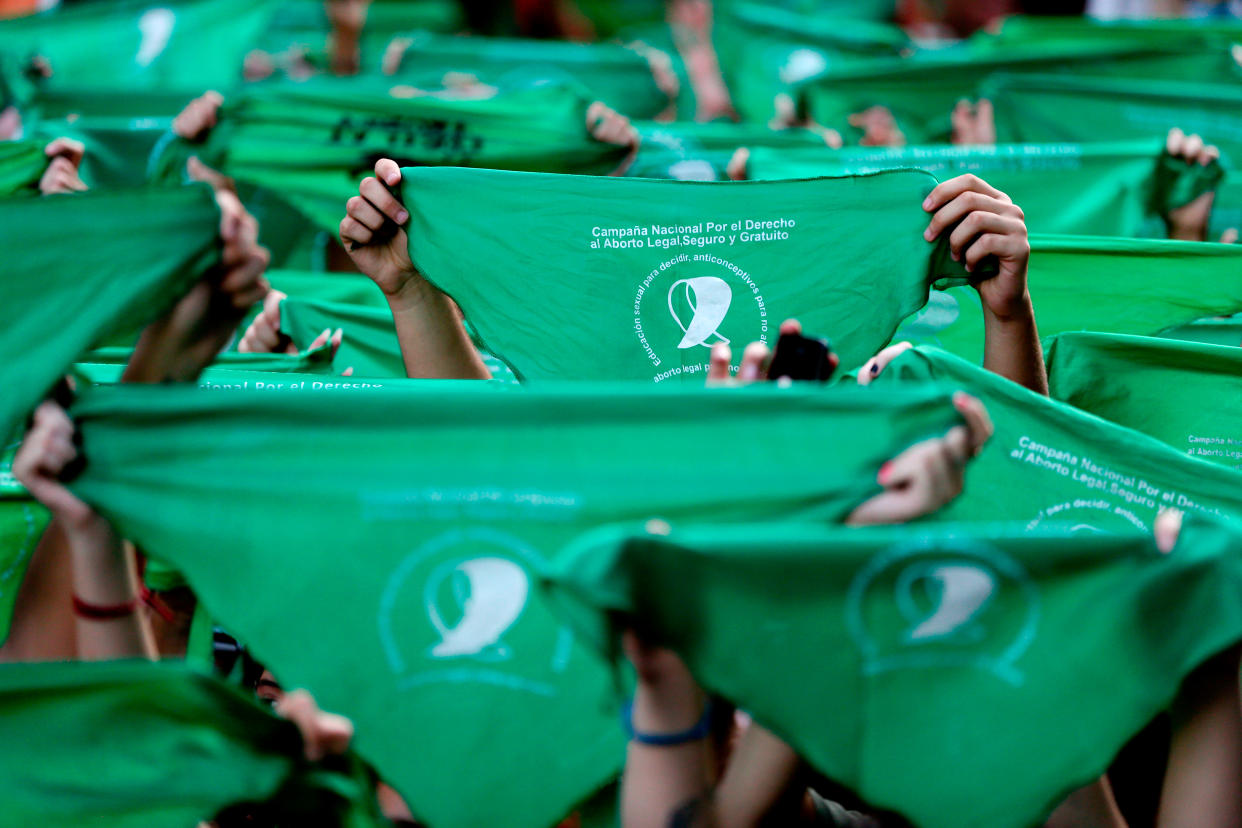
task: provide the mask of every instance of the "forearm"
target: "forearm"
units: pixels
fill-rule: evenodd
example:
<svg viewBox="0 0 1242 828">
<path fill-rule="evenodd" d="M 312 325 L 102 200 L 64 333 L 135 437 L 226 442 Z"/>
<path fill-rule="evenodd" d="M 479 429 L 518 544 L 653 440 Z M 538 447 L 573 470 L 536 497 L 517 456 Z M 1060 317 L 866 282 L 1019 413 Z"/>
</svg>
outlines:
<svg viewBox="0 0 1242 828">
<path fill-rule="evenodd" d="M 709 740 L 705 738 L 675 746 L 651 746 L 632 740 L 627 749 L 626 763 L 621 786 L 621 828 L 667 828 L 671 825 L 706 826 L 714 824 L 708 811 L 710 795 L 715 779 L 715 763 Z M 679 733 L 689 730 L 702 716 L 706 699 L 698 689 L 671 691 L 640 684 L 634 693 L 633 726 L 638 733 Z"/>
<path fill-rule="evenodd" d="M 421 278 L 408 279 L 399 292 L 387 295 L 408 377 L 424 379 L 490 379 L 491 375 L 469 337 L 457 310 L 448 296 Z"/>
<path fill-rule="evenodd" d="M 714 798 L 719 828 L 750 828 L 764 824 L 790 824 L 796 821 L 806 787 L 800 783 L 801 761 L 793 749 L 769 731 L 752 723 L 746 730 L 732 754 L 724 778 L 718 787 Z"/>
<path fill-rule="evenodd" d="M 87 524 L 65 529 L 71 553 L 73 593 L 77 600 L 88 607 L 103 608 L 133 607 L 132 611 L 120 614 L 114 618 L 93 618 L 86 612 L 77 612 L 76 625 L 79 657 L 84 660 L 96 660 L 143 657 L 154 657 L 153 638 L 138 607 L 139 592 L 135 558 L 107 521 L 98 516 Z"/>
<path fill-rule="evenodd" d="M 983 307 L 985 335 L 984 348 L 984 368 L 1042 395 L 1048 395 L 1048 384 L 1042 349 L 1037 329 L 1033 307 L 1028 295 L 1011 314 L 1002 317 Z"/>
<path fill-rule="evenodd" d="M 147 326 L 142 332 L 121 378 L 122 382 L 142 383 L 193 382 L 229 342 L 243 314 L 228 306 L 222 298 L 214 295 L 207 283 L 198 283 L 176 307 Z M 205 315 L 214 321 L 209 326 L 200 320 L 189 321 Z"/>
</svg>

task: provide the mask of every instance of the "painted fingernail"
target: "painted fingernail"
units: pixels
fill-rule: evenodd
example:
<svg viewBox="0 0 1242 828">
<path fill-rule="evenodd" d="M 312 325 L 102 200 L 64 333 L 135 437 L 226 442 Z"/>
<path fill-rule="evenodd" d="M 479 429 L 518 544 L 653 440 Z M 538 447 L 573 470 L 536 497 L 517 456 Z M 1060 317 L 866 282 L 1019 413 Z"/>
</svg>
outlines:
<svg viewBox="0 0 1242 828">
<path fill-rule="evenodd" d="M 877 362 L 873 362 L 870 367 L 869 372 L 872 376 L 878 375 L 879 369 L 879 365 Z"/>
<path fill-rule="evenodd" d="M 884 463 L 880 468 L 877 477 L 877 482 L 882 486 L 887 485 L 889 477 L 891 476 L 891 469 L 892 463 L 890 461 Z"/>
<path fill-rule="evenodd" d="M 401 210 L 397 215 L 397 220 L 396 218 L 398 224 L 404 224 L 408 220 L 409 216 L 408 212 L 405 210 Z"/>
</svg>

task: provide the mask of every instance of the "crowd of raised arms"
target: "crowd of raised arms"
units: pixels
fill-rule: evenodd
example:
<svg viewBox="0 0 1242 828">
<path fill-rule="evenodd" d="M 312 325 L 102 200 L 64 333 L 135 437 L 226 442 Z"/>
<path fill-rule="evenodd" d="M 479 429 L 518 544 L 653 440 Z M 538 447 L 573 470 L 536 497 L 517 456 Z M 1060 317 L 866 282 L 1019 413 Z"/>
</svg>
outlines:
<svg viewBox="0 0 1242 828">
<path fill-rule="evenodd" d="M 560 827 L 925 826 L 929 828 L 1242 828 L 1242 177 L 1242 4 L 1225 0 L 1047 2 L 896 0 L 0 0 L 0 784 L 0 826 Z"/>
</svg>

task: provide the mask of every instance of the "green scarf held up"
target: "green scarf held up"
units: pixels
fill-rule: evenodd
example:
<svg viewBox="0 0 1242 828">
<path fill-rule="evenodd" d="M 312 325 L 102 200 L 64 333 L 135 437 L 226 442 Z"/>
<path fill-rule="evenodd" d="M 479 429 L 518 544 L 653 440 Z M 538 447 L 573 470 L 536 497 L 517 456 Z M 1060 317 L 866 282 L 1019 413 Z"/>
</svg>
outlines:
<svg viewBox="0 0 1242 828">
<path fill-rule="evenodd" d="M 402 190 L 411 217 L 408 231 L 412 261 L 429 280 L 454 298 L 486 347 L 524 379 L 628 379 L 702 384 L 713 344 L 730 343 L 735 371 L 747 342 L 775 343 L 780 321 L 796 316 L 808 331 L 831 337 L 843 367 L 860 365 L 890 338 L 899 321 L 926 303 L 929 288 L 965 283 L 965 270 L 949 258 L 947 243 L 929 244 L 921 236 L 930 218 L 920 205 L 937 180 L 922 171 L 898 171 L 860 177 L 789 182 L 706 183 L 526 174 L 487 170 L 404 168 Z"/>
<path fill-rule="evenodd" d="M 6 272 L 0 282 L 0 331 L 6 351 L 19 356 L 0 368 L 0 444 L 8 441 L 13 429 L 81 353 L 112 331 L 137 329 L 170 306 L 219 259 L 219 212 L 208 187 L 199 186 L 164 190 L 138 190 L 116 193 L 87 193 L 35 199 L 0 199 L 0 249 L 7 251 Z"/>
<path fill-rule="evenodd" d="M 563 85 L 582 85 L 594 97 L 632 118 L 652 118 L 669 108 L 670 98 L 657 86 L 649 60 L 635 50 L 616 43 L 576 43 L 548 40 L 450 36 L 418 32 L 408 36 L 409 44 L 394 76 L 394 80 L 428 88 L 441 88 L 446 72 L 468 75 L 483 83 L 505 88 L 551 82 Z"/>
<path fill-rule="evenodd" d="M 969 45 L 917 52 L 911 56 L 842 64 L 797 84 L 795 92 L 801 110 L 813 120 L 842 134 L 846 144 L 857 144 L 864 134 L 849 118 L 876 106 L 887 108 L 908 144 L 949 143 L 952 137 L 951 112 L 959 99 L 996 95 L 985 81 L 996 73 L 1011 73 L 1020 80 L 1030 73 L 1042 73 L 1031 87 L 1038 92 L 1044 83 L 1071 86 L 1079 83 L 1078 74 L 1118 77 L 1117 84 L 1142 89 L 1152 79 L 1179 77 L 1195 80 L 1215 76 L 1206 72 L 1204 66 L 1219 67 L 1220 58 L 1195 51 L 1180 53 L 1128 44 L 1102 44 L 1085 50 L 1075 46 L 1029 43 L 1000 52 L 972 50 Z M 1164 134 L 1172 123 L 1154 131 L 1114 133 L 1116 128 L 1099 110 L 1052 109 L 1049 114 L 1068 125 L 1062 134 L 1009 134 L 1007 110 L 997 109 L 997 136 L 1000 141 L 1018 143 L 1156 138 Z M 1015 117 L 1027 118 L 1025 107 L 1014 112 Z"/>
<path fill-rule="evenodd" d="M 725 521 L 795 518 L 836 522 L 877 490 L 875 470 L 906 447 L 959 424 L 947 392 L 932 386 L 875 393 L 857 389 L 680 389 L 581 383 L 498 394 L 491 383 L 412 383 L 345 394 L 245 392 L 216 393 L 190 388 L 122 385 L 87 389 L 72 409 L 89 463 L 71 488 L 145 551 L 182 571 L 212 617 L 233 633 L 286 684 L 310 688 L 322 707 L 351 717 L 356 727 L 355 745 L 427 823 L 445 828 L 484 825 L 545 828 L 619 773 L 624 741 L 609 702 L 614 680 L 607 666 L 558 621 L 535 586 L 547 557 L 579 533 L 602 523 L 649 518 Z"/>
<path fill-rule="evenodd" d="M 157 7 L 144 0 L 122 0 L 101 4 L 69 4 L 35 15 L 0 21 L 0 42 L 5 50 L 25 58 L 37 55 L 45 57 L 53 73 L 47 83 L 55 87 L 101 87 L 131 90 L 155 88 L 193 90 L 230 87 L 242 79 L 243 58 L 269 20 L 275 4 L 269 0 L 177 0 Z"/>
<path fill-rule="evenodd" d="M 377 828 L 384 823 L 375 804 L 374 777 L 351 755 L 316 766 L 302 758 L 302 739 L 293 723 L 278 718 L 222 682 L 174 662 L 106 661 L 6 664 L 0 667 L 0 736 L 11 749 L 0 755 L 0 798 L 4 803 L 3 825 L 88 825 L 94 828 L 148 828 L 155 825 L 193 826 L 226 810 L 263 814 L 279 824 L 318 825 L 327 828 Z"/>
<path fill-rule="evenodd" d="M 1066 794 L 1100 776 L 1123 745 L 1173 700 L 1181 680 L 1203 661 L 1242 638 L 1242 527 L 1188 515 L 1174 550 L 1162 555 L 1149 535 L 1133 531 L 1108 537 L 1084 536 L 1063 524 L 1025 533 L 1020 525 L 991 523 L 847 529 L 793 523 L 722 527 L 676 527 L 665 536 L 617 529 L 586 535 L 556 559 L 551 589 L 558 606 L 591 638 L 604 643 L 621 632 L 609 625 L 633 620 L 653 642 L 676 649 L 703 687 L 730 700 L 786 741 L 817 770 L 854 790 L 873 805 L 898 811 L 922 828 L 1024 828 L 1041 823 Z"/>
<path fill-rule="evenodd" d="M 1034 393 L 1010 381 L 938 349 L 923 346 L 900 355 L 879 375 L 878 384 L 934 381 L 959 387 L 983 401 L 995 427 L 994 435 L 967 470 L 965 494 L 930 518 L 937 521 L 1020 521 L 1031 529 L 1048 522 L 1065 522 L 1090 533 L 1127 531 L 1135 527 L 1149 532 L 1160 509 L 1172 506 L 1182 511 L 1242 516 L 1242 474 L 1186 455 L 1159 440 Z"/>
<path fill-rule="evenodd" d="M 213 363 L 205 368 L 199 379 L 199 385 L 219 381 L 219 374 L 232 372 L 313 375 L 321 379 L 334 373 L 332 351 L 327 345 L 314 350 L 301 352 L 297 354 L 225 352 L 217 355 Z M 133 354 L 133 349 L 112 347 L 92 350 L 72 366 L 72 374 L 84 383 L 93 385 L 120 383 L 122 375 Z"/>
<path fill-rule="evenodd" d="M 1049 340 L 1046 353 L 1051 396 L 1085 411 L 1156 438 L 1188 455 L 1242 470 L 1242 409 L 1235 402 L 1242 397 L 1242 352 L 1240 348 L 1140 337 L 1085 333 L 1065 333 Z"/>
<path fill-rule="evenodd" d="M 1067 331 L 1084 330 L 1121 334 L 1150 335 L 1209 316 L 1242 310 L 1242 246 L 1163 240 L 1138 240 L 1082 236 L 1030 236 L 1031 251 L 1028 282 L 1040 334 L 1047 337 Z M 893 339 L 934 345 L 976 362 L 982 359 L 984 325 L 978 292 L 964 287 L 933 294 L 926 307 L 904 323 Z"/>
<path fill-rule="evenodd" d="M 195 155 L 241 182 L 260 187 L 301 211 L 320 228 L 336 235 L 347 203 L 379 158 L 389 157 L 404 165 L 456 165 L 544 171 L 606 173 L 616 168 L 627 152 L 624 148 L 598 142 L 587 133 L 586 112 L 590 102 L 578 88 L 554 84 L 499 90 L 486 97 L 474 98 L 442 91 L 418 92 L 412 86 L 384 76 L 367 80 L 327 78 L 250 89 L 221 108 L 220 121 L 202 145 L 178 140 L 166 145 L 152 167 L 156 178 L 180 180 L 186 156 Z"/>
<path fill-rule="evenodd" d="M 1173 327 L 1160 332 L 1158 336 L 1169 339 L 1215 345 L 1237 347 L 1242 345 L 1242 314 L 1235 314 L 1227 316 L 1212 317 L 1196 320 L 1187 324 Z"/>
<path fill-rule="evenodd" d="M 641 136 L 639 149 L 633 162 L 624 173 L 629 177 L 700 181 L 728 181 L 728 166 L 739 147 L 762 147 L 773 151 L 826 149 L 823 136 L 809 129 L 793 128 L 776 131 L 762 124 L 739 124 L 719 121 L 704 123 L 677 122 L 673 123 L 639 122 L 635 124 Z"/>
<path fill-rule="evenodd" d="M 1175 162 L 1163 152 L 1164 143 L 1151 140 L 1084 144 L 1003 144 L 988 146 L 918 146 L 830 150 L 826 147 L 790 149 L 753 148 L 748 161 L 748 178 L 763 180 L 863 174 L 898 168 L 922 168 L 942 179 L 973 173 L 1010 197 L 1022 210 L 1031 233 L 1136 237 L 1166 234 L 1160 218 L 1218 185 L 1225 172 L 1218 162 L 1206 167 Z M 1048 187 L 1049 177 L 1055 177 L 1059 186 Z"/>
<path fill-rule="evenodd" d="M 405 378 L 407 374 L 391 311 L 387 306 L 377 307 L 290 297 L 281 303 L 281 332 L 286 335 L 299 347 L 306 347 L 325 330 L 342 330 L 342 340 L 335 357 L 336 370 L 343 371 L 353 368 L 352 376 L 362 378 Z M 480 349 L 480 357 L 495 380 L 509 384 L 517 381 L 511 369 L 493 355 Z"/>
<path fill-rule="evenodd" d="M 1163 138 L 1173 126 L 1188 134 L 1197 133 L 1221 149 L 1227 162 L 1237 163 L 1242 157 L 1242 91 L 1236 83 L 1187 81 L 1031 75 L 1027 76 L 1000 75 L 991 79 L 980 92 L 994 101 L 997 139 L 1008 142 L 1076 142 Z"/>
</svg>

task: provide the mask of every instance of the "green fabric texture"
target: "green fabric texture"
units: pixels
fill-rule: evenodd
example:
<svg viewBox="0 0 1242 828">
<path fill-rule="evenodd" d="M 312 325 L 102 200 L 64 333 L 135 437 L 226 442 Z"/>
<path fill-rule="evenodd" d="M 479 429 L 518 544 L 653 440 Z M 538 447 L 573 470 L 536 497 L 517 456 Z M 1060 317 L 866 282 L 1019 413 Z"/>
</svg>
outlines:
<svg viewBox="0 0 1242 828">
<path fill-rule="evenodd" d="M 1237 418 L 1238 408 L 1228 403 L 1242 395 L 1242 348 L 1152 338 L 1088 333 L 1065 333 L 1049 340 L 1046 351 L 1051 397 L 1111 421 L 1150 435 L 1187 454 L 1235 469 L 1242 469 L 1242 419 Z"/>
<path fill-rule="evenodd" d="M 453 32 L 462 28 L 462 15 L 459 3 L 454 0 L 378 0 L 369 4 L 359 42 L 359 47 L 365 65 L 372 56 L 378 61 L 394 36 L 414 30 Z M 305 52 L 306 58 L 312 65 L 326 70 L 329 65 L 328 53 L 331 27 L 324 4 L 318 0 L 278 0 L 269 23 L 256 46 L 270 53 Z"/>
<path fill-rule="evenodd" d="M 220 214 L 208 187 L 201 186 L 171 190 L 136 190 L 117 194 L 89 193 L 49 198 L 0 200 L 0 248 L 8 252 L 5 277 L 0 280 L 0 329 L 9 352 L 22 355 L 0 367 L 0 444 L 7 441 L 20 418 L 24 417 L 76 357 L 110 331 L 139 327 L 178 299 L 219 257 L 217 234 Z M 66 228 L 73 228 L 73 267 L 66 267 Z"/>
<path fill-rule="evenodd" d="M 702 383 L 714 343 L 731 342 L 734 370 L 751 340 L 774 343 L 779 322 L 797 316 L 808 331 L 831 337 L 843 366 L 859 365 L 888 340 L 899 321 L 925 303 L 930 285 L 963 284 L 966 271 L 948 256 L 946 243 L 930 244 L 921 237 L 929 218 L 920 205 L 937 180 L 922 171 L 898 171 L 863 177 L 789 182 L 709 183 L 527 174 L 489 170 L 403 169 L 403 200 L 410 212 L 410 255 L 422 274 L 454 298 L 488 349 L 509 364 L 521 379 L 581 379 L 597 377 Z"/>
<path fill-rule="evenodd" d="M 398 80 L 426 88 L 441 88 L 446 72 L 470 75 L 483 83 L 509 88 L 550 81 L 566 85 L 580 84 L 611 107 L 633 118 L 651 118 L 669 108 L 670 98 L 657 86 L 649 61 L 635 50 L 616 43 L 574 43 L 546 40 L 447 36 L 418 32 L 408 35 L 410 43 L 394 76 Z M 674 56 L 664 55 L 670 62 Z"/>
<path fill-rule="evenodd" d="M 1242 474 L 1206 461 L 1192 458 L 1154 438 L 1042 396 L 941 350 L 922 346 L 899 355 L 875 381 L 885 388 L 889 382 L 933 380 L 959 387 L 983 401 L 995 427 L 994 435 L 967 470 L 964 495 L 930 517 L 937 521 L 1020 521 L 1030 529 L 1048 522 L 1065 522 L 1079 529 L 1112 532 L 1139 528 L 1149 532 L 1160 508 L 1171 507 L 1185 511 L 1242 516 Z"/>
<path fill-rule="evenodd" d="M 7 664 L 0 668 L 0 736 L 7 745 L 26 745 L 32 749 L 4 751 L 0 763 L 0 789 L 7 825 L 88 825 L 94 828 L 144 828 L 155 825 L 191 826 L 241 802 L 285 823 L 362 828 L 384 824 L 374 808 L 374 783 L 355 758 L 340 764 L 351 768 L 351 774 L 309 765 L 302 757 L 302 740 L 295 725 L 271 714 L 224 683 L 173 662 L 105 661 L 85 662 Z"/>
<path fill-rule="evenodd" d="M 321 380 L 334 373 L 333 356 L 328 345 L 312 350 L 303 351 L 296 354 L 223 352 L 200 374 L 199 385 L 227 381 L 230 376 L 238 373 L 259 374 L 285 374 L 312 375 Z M 94 385 L 119 383 L 123 372 L 133 353 L 130 348 L 102 348 L 90 351 L 78 362 L 73 364 L 71 370 L 74 376 L 86 383 Z"/>
<path fill-rule="evenodd" d="M 0 141 L 0 197 L 37 193 L 38 183 L 48 165 L 49 161 L 44 152 L 46 142 L 35 139 Z"/>
<path fill-rule="evenodd" d="M 1135 237 L 1148 235 L 1154 226 L 1164 236 L 1160 217 L 1218 185 L 1225 173 L 1218 162 L 1206 167 L 1179 162 L 1164 153 L 1164 141 L 1149 140 L 1084 144 L 1002 144 L 991 146 L 912 146 L 892 148 L 861 147 L 832 150 L 825 147 L 793 149 L 752 148 L 748 163 L 748 178 L 763 180 L 863 174 L 898 168 L 926 169 L 942 180 L 965 174 L 975 174 L 1009 196 L 1022 210 L 1031 233 Z M 1052 175 L 1059 185 L 1048 187 Z"/>
<path fill-rule="evenodd" d="M 1242 346 L 1242 315 L 1230 315 L 1232 316 L 1205 318 L 1184 325 L 1168 328 L 1157 335 L 1164 338 L 1215 345 Z"/>
<path fill-rule="evenodd" d="M 1184 675 L 1242 636 L 1242 528 L 1190 515 L 1173 552 L 1162 555 L 1149 535 L 1081 536 L 1065 525 L 1026 532 L 1015 523 L 850 529 L 798 524 L 674 528 L 667 536 L 613 530 L 586 536 L 557 559 L 553 588 L 596 630 L 627 612 L 650 639 L 678 650 L 703 687 L 728 698 L 787 741 L 816 768 L 876 805 L 899 811 L 924 828 L 1024 828 L 1041 823 L 1068 792 L 1102 775 L 1122 746 L 1172 700 Z"/>
<path fill-rule="evenodd" d="M 836 521 L 874 492 L 876 469 L 902 449 L 960 423 L 945 390 L 927 387 L 875 393 L 859 389 L 662 389 L 620 383 L 586 383 L 500 394 L 488 382 L 408 384 L 347 394 L 237 392 L 222 394 L 177 387 L 121 385 L 86 389 L 71 411 L 81 431 L 88 464 L 71 487 L 144 550 L 181 570 L 213 618 L 239 638 L 287 685 L 309 687 L 322 707 L 349 716 L 356 726 L 355 745 L 427 823 L 444 827 L 486 825 L 546 828 L 616 775 L 623 760 L 623 738 L 610 703 L 613 674 L 560 624 L 533 585 L 550 554 L 592 525 L 655 516 L 706 521 L 789 518 Z M 850 433 L 850 441 L 806 439 L 810 433 Z M 281 589 L 270 589 L 272 572 L 281 572 Z M 366 565 L 341 566 L 344 555 Z M 770 481 L 755 491 L 756 474 Z M 295 493 L 300 508 L 284 508 Z"/>
<path fill-rule="evenodd" d="M 706 181 L 728 180 L 727 167 L 739 147 L 763 147 L 775 152 L 791 149 L 808 150 L 825 147 L 824 138 L 810 129 L 794 128 L 777 131 L 761 124 L 736 124 L 728 122 L 688 123 L 639 122 L 634 125 L 640 133 L 641 141 L 636 157 L 624 174 L 629 177 Z"/>
<path fill-rule="evenodd" d="M 336 234 L 348 200 L 379 158 L 390 157 L 405 165 L 469 165 L 555 172 L 609 172 L 621 162 L 625 149 L 595 141 L 588 133 L 585 115 L 590 101 L 575 87 L 545 85 L 497 91 L 492 97 L 475 99 L 435 94 L 414 95 L 413 88 L 387 77 L 364 84 L 354 79 L 319 78 L 302 83 L 252 88 L 222 108 L 219 121 L 203 146 L 177 140 L 165 148 L 154 166 L 156 177 L 179 179 L 186 155 L 197 154 L 230 176 L 278 195 L 311 219 L 320 228 Z"/>
<path fill-rule="evenodd" d="M 733 105 L 744 119 L 766 124 L 776 113 L 776 96 L 796 94 L 796 85 L 827 72 L 865 63 L 874 58 L 895 57 L 912 49 L 909 39 L 899 27 L 873 20 L 859 19 L 822 9 L 799 9 L 780 4 L 753 2 L 734 2 L 721 9 L 714 24 L 713 38 Z"/>
<path fill-rule="evenodd" d="M 174 0 L 155 7 L 145 0 L 117 0 L 113 2 L 69 4 L 38 15 L 0 21 L 0 42 L 5 50 L 24 57 L 42 55 L 52 68 L 51 86 L 79 87 L 204 89 L 226 87 L 240 81 L 244 55 L 270 19 L 273 3 L 250 0 Z"/>
<path fill-rule="evenodd" d="M 963 97 L 994 96 L 998 93 L 984 80 L 997 73 L 1010 73 L 1038 94 L 1045 84 L 1072 87 L 1079 85 L 1078 74 L 1118 77 L 1117 86 L 1142 90 L 1152 79 L 1179 77 L 1194 81 L 1213 76 L 1205 71 L 1198 53 L 1173 53 L 1109 43 L 1088 51 L 1030 43 L 1006 49 L 1003 54 L 978 53 L 966 47 L 923 51 L 904 58 L 877 59 L 833 68 L 796 85 L 799 106 L 814 120 L 841 133 L 847 144 L 857 144 L 863 132 L 849 123 L 849 116 L 876 106 L 888 108 L 908 143 L 948 143 L 952 134 L 950 116 L 955 103 Z M 1169 129 L 1117 132 L 1119 125 L 1108 123 L 1097 109 L 1072 108 L 1059 105 L 1047 109 L 1047 116 L 1064 124 L 1059 134 L 1051 128 L 1027 134 L 1025 121 L 1031 114 L 1024 104 L 997 111 L 997 140 L 1014 143 L 1108 140 L 1162 136 Z M 1026 79 L 1027 73 L 1066 73 L 1033 76 L 1035 80 Z M 1009 124 L 1018 117 L 1024 120 L 1019 126 Z M 1189 91 L 1184 84 L 1165 83 Z M 1037 119 L 1044 117 L 1042 110 L 1033 116 Z"/>
<path fill-rule="evenodd" d="M 1213 20 L 1168 18 L 1103 20 L 1089 17 L 1049 17 L 1015 15 L 1002 18 L 996 31 L 981 31 L 972 37 L 972 45 L 980 49 L 993 48 L 1002 51 L 1025 42 L 1078 46 L 1106 43 L 1136 44 L 1146 47 L 1180 52 L 1213 49 L 1220 53 L 1222 69 L 1229 60 L 1228 51 L 1233 44 L 1242 40 L 1242 25 L 1236 20 Z M 1237 65 L 1234 61 L 1232 71 L 1237 72 Z"/>
<path fill-rule="evenodd" d="M 1242 261 L 1242 246 L 1163 240 L 1138 240 L 1081 236 L 1032 236 L 1028 283 L 1041 336 L 1050 336 L 1067 331 L 1088 330 L 1109 333 L 1149 335 L 1208 316 L 1242 310 L 1242 284 L 1237 273 Z M 982 360 L 983 320 L 977 292 L 964 287 L 933 294 L 926 308 L 904 323 L 893 339 L 936 345 L 968 359 Z"/>
<path fill-rule="evenodd" d="M 48 510 L 33 499 L 12 474 L 12 461 L 21 441 L 15 439 L 6 446 L 0 442 L 0 534 L 0 645 L 6 640 L 9 633 L 16 598 L 28 564 L 50 518 Z"/>
<path fill-rule="evenodd" d="M 281 331 L 300 347 L 306 347 L 325 330 L 342 330 L 341 344 L 334 359 L 335 369 L 342 372 L 353 367 L 352 376 L 362 378 L 405 378 L 407 374 L 391 311 L 386 304 L 379 307 L 289 297 L 281 303 Z M 513 372 L 504 362 L 482 349 L 479 354 L 495 381 L 514 384 L 517 380 Z"/>
<path fill-rule="evenodd" d="M 994 101 L 997 139 L 1006 142 L 1070 142 L 1162 138 L 1173 126 L 1203 136 L 1204 140 L 1221 148 L 1227 163 L 1242 159 L 1242 87 L 1228 83 L 1182 82 L 1141 79 L 1073 77 L 1046 75 L 1013 76 L 1003 75 L 992 78 L 980 92 Z"/>
<path fill-rule="evenodd" d="M 388 309 L 388 305 L 381 290 L 368 278 L 358 274 L 289 270 L 269 270 L 264 274 L 273 288 L 297 299 L 309 299 Z"/>
</svg>

